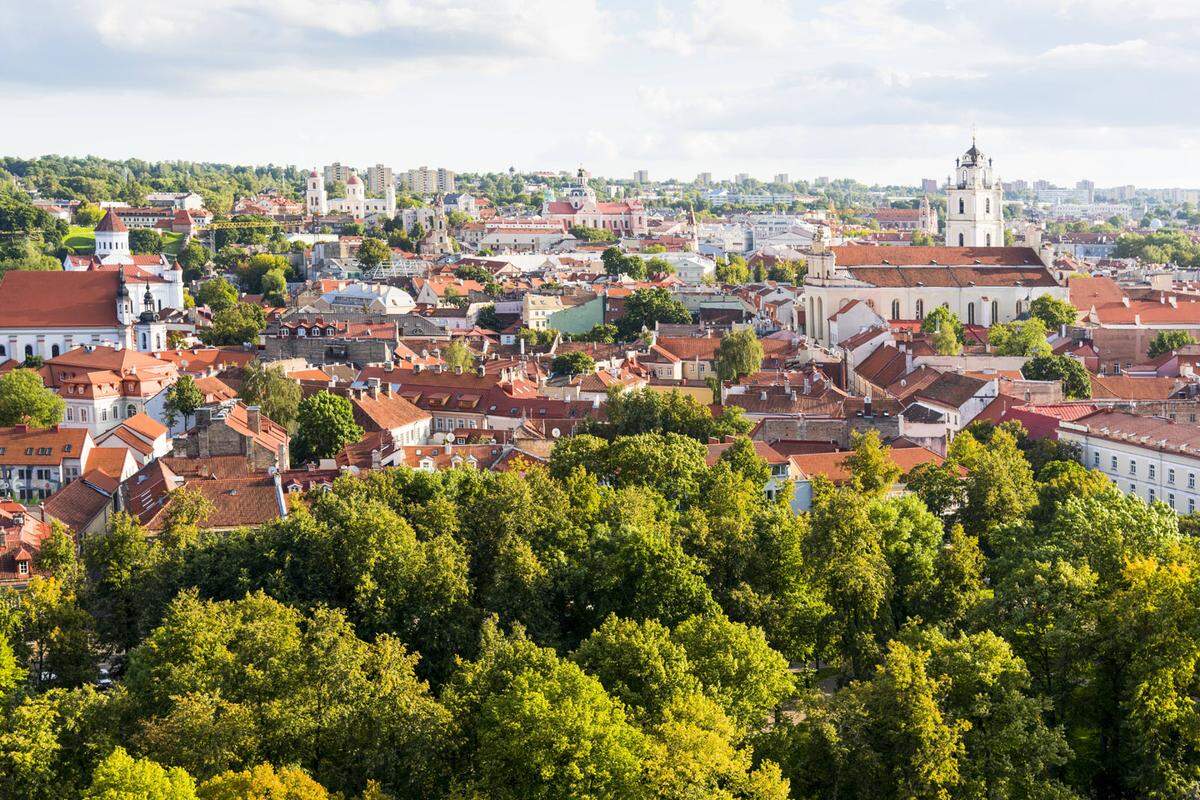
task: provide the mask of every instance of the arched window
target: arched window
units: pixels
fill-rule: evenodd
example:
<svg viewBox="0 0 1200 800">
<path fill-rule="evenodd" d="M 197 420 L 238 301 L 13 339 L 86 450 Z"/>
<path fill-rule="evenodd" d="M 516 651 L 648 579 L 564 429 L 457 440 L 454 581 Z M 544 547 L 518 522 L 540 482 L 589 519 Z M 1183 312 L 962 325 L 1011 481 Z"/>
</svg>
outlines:
<svg viewBox="0 0 1200 800">
<path fill-rule="evenodd" d="M 1022 313 L 1022 300 L 1017 300 L 1015 304 L 1015 316 L 1019 318 Z"/>
<path fill-rule="evenodd" d="M 136 406 L 133 404 L 128 404 L 126 411 L 126 417 L 128 418 L 133 416 L 136 412 Z"/>
<path fill-rule="evenodd" d="M 893 300 L 891 306 L 891 320 L 900 320 L 900 300 Z"/>
<path fill-rule="evenodd" d="M 60 347 L 58 344 L 54 344 L 51 349 L 51 353 L 52 357 L 58 357 L 60 354 Z"/>
<path fill-rule="evenodd" d="M 965 239 L 964 235 L 961 231 L 958 235 L 958 246 L 962 248 L 965 244 Z"/>
<path fill-rule="evenodd" d="M 958 204 L 958 214 L 965 214 L 965 203 L 964 199 L 960 198 Z"/>
<path fill-rule="evenodd" d="M 992 245 L 992 235 L 990 232 L 986 234 L 986 246 L 991 247 Z"/>
<path fill-rule="evenodd" d="M 918 299 L 915 304 L 915 318 L 918 320 L 923 320 L 924 315 L 923 306 L 923 300 Z"/>
<path fill-rule="evenodd" d="M 993 300 L 991 304 L 991 315 L 990 324 L 996 324 L 998 321 L 998 301 Z"/>
<path fill-rule="evenodd" d="M 976 318 L 976 313 L 975 304 L 972 302 L 968 304 L 967 313 L 967 323 L 974 326 Z"/>
<path fill-rule="evenodd" d="M 990 198 L 985 198 L 985 213 L 990 214 L 991 212 L 991 207 Z"/>
<path fill-rule="evenodd" d="M 27 344 L 24 348 L 25 358 L 31 358 L 34 354 L 32 345 Z"/>
</svg>

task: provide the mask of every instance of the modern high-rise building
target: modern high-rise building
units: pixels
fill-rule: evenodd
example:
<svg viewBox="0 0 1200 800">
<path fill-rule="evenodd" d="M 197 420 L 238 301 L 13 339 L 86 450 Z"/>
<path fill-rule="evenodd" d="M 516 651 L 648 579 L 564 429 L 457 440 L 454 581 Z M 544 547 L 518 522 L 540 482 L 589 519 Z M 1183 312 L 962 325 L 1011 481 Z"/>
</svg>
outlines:
<svg viewBox="0 0 1200 800">
<path fill-rule="evenodd" d="M 747 173 L 737 173 L 734 178 L 734 182 L 738 184 L 747 183 L 750 179 L 750 175 Z"/>
<path fill-rule="evenodd" d="M 641 169 L 634 172 L 633 177 L 634 182 L 640 184 L 644 184 L 649 182 L 649 177 L 648 170 Z"/>
<path fill-rule="evenodd" d="M 333 164 L 327 165 L 323 168 L 324 180 L 328 185 L 336 182 L 347 183 L 353 171 L 351 167 L 343 165 L 338 162 L 334 162 Z"/>
<path fill-rule="evenodd" d="M 789 173 L 779 173 L 774 176 L 773 182 L 777 184 L 786 184 L 790 183 Z"/>
<path fill-rule="evenodd" d="M 712 182 L 712 172 L 702 172 L 698 174 L 695 183 L 702 185 L 710 185 Z"/>
<path fill-rule="evenodd" d="M 399 176 L 400 187 L 416 194 L 427 195 L 454 192 L 456 188 L 456 175 L 453 171 L 442 168 L 433 169 L 424 166 L 406 171 Z"/>
<path fill-rule="evenodd" d="M 380 164 L 368 168 L 366 185 L 368 191 L 374 196 L 383 196 L 388 186 L 395 187 L 395 180 L 392 168 L 384 166 Z"/>
<path fill-rule="evenodd" d="M 1081 179 L 1076 184 L 1076 189 L 1085 193 L 1087 203 L 1091 203 L 1094 202 L 1095 192 L 1095 184 L 1093 181 L 1086 179 Z"/>
<path fill-rule="evenodd" d="M 939 188 L 937 179 L 922 179 L 922 191 L 925 193 L 936 193 Z"/>
</svg>

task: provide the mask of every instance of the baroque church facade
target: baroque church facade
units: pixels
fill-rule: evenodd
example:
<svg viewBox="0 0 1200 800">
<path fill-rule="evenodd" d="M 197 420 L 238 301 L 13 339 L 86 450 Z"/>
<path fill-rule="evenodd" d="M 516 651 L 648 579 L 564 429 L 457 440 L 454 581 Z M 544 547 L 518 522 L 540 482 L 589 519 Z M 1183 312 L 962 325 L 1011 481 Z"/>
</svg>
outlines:
<svg viewBox="0 0 1200 800">
<path fill-rule="evenodd" d="M 985 328 L 1026 316 L 1033 300 L 1047 294 L 1066 301 L 1068 291 L 1064 274 L 1055 267 L 1051 248 L 1004 247 L 1001 187 L 992 170 L 992 162 L 973 144 L 956 162 L 956 175 L 949 188 L 945 246 L 910 246 L 830 245 L 819 234 L 805 255 L 808 266 L 803 295 L 806 334 L 822 344 L 833 347 L 859 330 L 838 324 L 839 318 L 860 303 L 868 310 L 863 317 L 880 326 L 899 321 L 918 321 L 939 305 L 949 308 L 964 323 Z"/>
<path fill-rule="evenodd" d="M 384 198 L 366 197 L 366 186 L 356 173 L 352 172 L 346 182 L 346 196 L 342 198 L 328 198 L 323 177 L 314 168 L 309 174 L 306 184 L 306 207 L 310 216 L 325 216 L 331 214 L 345 214 L 359 220 L 377 216 L 394 217 L 396 212 L 396 191 L 394 183 L 387 183 L 384 189 Z"/>
</svg>

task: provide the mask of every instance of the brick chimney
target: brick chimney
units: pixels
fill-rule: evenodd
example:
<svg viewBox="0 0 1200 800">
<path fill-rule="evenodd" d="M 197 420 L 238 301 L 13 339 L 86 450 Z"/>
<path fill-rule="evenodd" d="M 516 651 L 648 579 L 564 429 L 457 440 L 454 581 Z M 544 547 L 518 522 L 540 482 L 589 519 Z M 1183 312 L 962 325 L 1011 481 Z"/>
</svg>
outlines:
<svg viewBox="0 0 1200 800">
<path fill-rule="evenodd" d="M 250 430 L 257 434 L 261 432 L 261 412 L 259 406 L 247 406 L 247 423 Z"/>
</svg>

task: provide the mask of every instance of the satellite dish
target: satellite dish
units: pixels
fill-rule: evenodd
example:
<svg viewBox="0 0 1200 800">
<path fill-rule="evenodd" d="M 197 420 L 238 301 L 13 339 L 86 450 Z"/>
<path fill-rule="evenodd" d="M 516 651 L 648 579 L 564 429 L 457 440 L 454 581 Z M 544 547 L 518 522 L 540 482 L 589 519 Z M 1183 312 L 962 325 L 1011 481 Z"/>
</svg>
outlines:
<svg viewBox="0 0 1200 800">
<path fill-rule="evenodd" d="M 453 432 L 446 432 L 444 435 L 444 439 L 445 443 L 449 445 L 454 443 L 455 439 Z"/>
<path fill-rule="evenodd" d="M 561 435 L 561 431 L 557 428 L 553 428 L 551 431 L 551 436 L 554 438 L 559 438 Z"/>
</svg>

